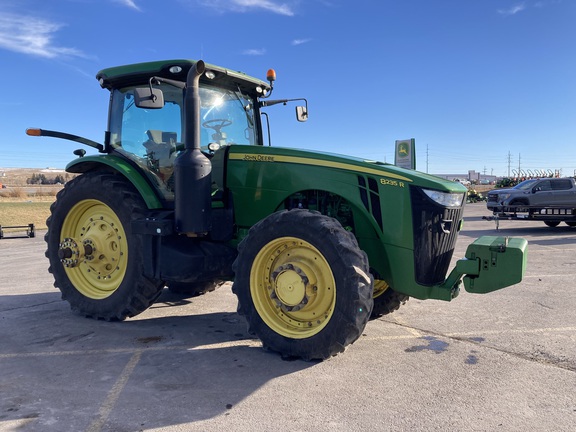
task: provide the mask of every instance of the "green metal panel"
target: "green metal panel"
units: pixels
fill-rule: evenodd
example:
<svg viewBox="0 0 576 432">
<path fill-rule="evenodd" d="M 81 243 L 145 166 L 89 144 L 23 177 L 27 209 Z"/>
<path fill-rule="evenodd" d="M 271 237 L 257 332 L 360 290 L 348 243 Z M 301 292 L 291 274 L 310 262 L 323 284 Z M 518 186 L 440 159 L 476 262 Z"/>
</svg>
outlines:
<svg viewBox="0 0 576 432">
<path fill-rule="evenodd" d="M 275 211 L 285 198 L 296 192 L 304 190 L 315 189 L 333 192 L 345 197 L 353 204 L 357 206 L 362 205 L 358 191 L 358 184 L 355 173 L 351 171 L 346 171 L 324 159 L 312 159 L 304 152 L 280 148 L 245 146 L 234 146 L 230 149 L 227 180 L 227 185 L 232 192 L 237 203 L 243 203 L 235 209 L 236 222 L 241 226 L 250 226 Z"/>
<path fill-rule="evenodd" d="M 230 148 L 227 178 L 227 185 L 234 197 L 236 223 L 241 227 L 249 227 L 281 207 L 286 198 L 297 192 L 313 189 L 334 193 L 346 199 L 354 208 L 355 233 L 361 248 L 368 254 L 371 265 L 394 289 L 418 298 L 442 298 L 447 300 L 451 298 L 450 288 L 426 287 L 415 283 L 414 267 L 412 213 L 409 185 L 449 192 L 465 193 L 466 188 L 459 184 L 417 172 L 403 169 L 390 165 L 332 154 L 305 151 L 286 148 L 260 147 L 235 145 Z M 361 199 L 359 177 L 370 180 L 372 187 L 367 187 L 368 194 L 374 193 L 378 197 L 381 213 L 381 221 L 376 221 L 369 201 L 369 210 Z"/>
<path fill-rule="evenodd" d="M 87 156 L 73 160 L 66 167 L 66 172 L 77 173 L 83 173 L 92 170 L 96 170 L 104 166 L 112 169 L 118 172 L 131 182 L 141 195 L 149 209 L 157 209 L 162 208 L 162 204 L 154 190 L 145 179 L 140 171 L 123 159 L 112 155 L 99 155 L 97 156 Z"/>
<path fill-rule="evenodd" d="M 510 238 L 491 236 L 483 236 L 468 246 L 465 256 L 467 260 L 460 260 L 457 264 L 457 270 L 468 275 L 463 278 L 466 291 L 474 293 L 488 293 L 520 282 L 524 276 L 527 259 L 527 241 L 522 238 Z M 472 271 L 477 268 L 477 272 Z"/>
<path fill-rule="evenodd" d="M 411 218 L 409 204 L 408 185 L 412 184 L 427 188 L 448 192 L 466 192 L 466 188 L 459 184 L 410 170 L 406 170 L 387 164 L 333 154 L 307 151 L 285 148 L 235 145 L 230 148 L 228 170 L 228 185 L 240 202 L 250 203 L 250 206 L 237 208 L 236 216 L 239 225 L 250 226 L 271 212 L 285 197 L 298 190 L 317 189 L 333 191 L 343 196 L 350 201 L 362 206 L 358 192 L 358 175 L 367 175 L 376 178 L 380 191 L 394 207 L 389 211 L 390 216 L 400 213 L 399 222 L 407 216 Z M 398 205 L 402 209 L 398 213 Z"/>
</svg>

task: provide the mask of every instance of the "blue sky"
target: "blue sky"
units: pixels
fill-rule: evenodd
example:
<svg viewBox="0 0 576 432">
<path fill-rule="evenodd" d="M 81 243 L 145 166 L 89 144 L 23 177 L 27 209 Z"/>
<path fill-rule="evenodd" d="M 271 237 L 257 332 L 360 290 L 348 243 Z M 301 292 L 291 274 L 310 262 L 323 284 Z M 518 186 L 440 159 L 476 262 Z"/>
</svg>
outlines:
<svg viewBox="0 0 576 432">
<path fill-rule="evenodd" d="M 293 107 L 276 106 L 270 109 L 273 145 L 321 150 L 392 162 L 395 139 L 416 138 L 417 169 L 434 173 L 464 173 L 470 170 L 505 176 L 509 169 L 561 169 L 564 177 L 576 172 L 576 0 L 187 0 L 2 0 L 0 7 L 0 167 L 63 167 L 73 158 L 72 151 L 81 145 L 50 138 L 34 138 L 24 135 L 27 127 L 61 130 L 102 142 L 106 126 L 108 93 L 100 88 L 94 76 L 102 68 L 145 61 L 181 58 L 201 59 L 264 79 L 269 67 L 277 71 L 274 98 L 308 98 L 310 117 L 307 123 L 297 123 Z"/>
</svg>

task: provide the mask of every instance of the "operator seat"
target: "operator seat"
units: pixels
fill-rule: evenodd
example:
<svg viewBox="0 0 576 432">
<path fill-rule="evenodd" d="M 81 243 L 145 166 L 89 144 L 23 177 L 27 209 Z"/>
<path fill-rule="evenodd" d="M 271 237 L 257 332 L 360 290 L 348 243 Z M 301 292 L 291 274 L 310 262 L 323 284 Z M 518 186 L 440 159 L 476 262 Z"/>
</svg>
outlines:
<svg viewBox="0 0 576 432">
<path fill-rule="evenodd" d="M 146 133 L 149 139 L 142 144 L 146 149 L 147 154 L 146 154 L 151 168 L 158 173 L 159 177 L 165 182 L 173 175 L 173 166 L 176 155 L 176 148 L 177 132 L 166 132 L 159 130 L 148 130 Z"/>
</svg>

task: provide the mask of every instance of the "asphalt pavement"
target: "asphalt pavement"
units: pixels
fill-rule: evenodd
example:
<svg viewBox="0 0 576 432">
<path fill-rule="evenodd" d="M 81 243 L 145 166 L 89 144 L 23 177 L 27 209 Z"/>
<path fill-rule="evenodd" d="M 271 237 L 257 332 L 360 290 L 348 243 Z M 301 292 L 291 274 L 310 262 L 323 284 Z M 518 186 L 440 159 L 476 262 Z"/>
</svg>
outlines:
<svg viewBox="0 0 576 432">
<path fill-rule="evenodd" d="M 248 335 L 244 319 L 236 314 L 236 300 L 228 283 L 201 297 L 188 298 L 165 291 L 156 304 L 140 315 L 120 323 L 97 321 L 74 315 L 52 284 L 41 231 L 34 239 L 0 239 L 0 431 L 281 431 L 575 431 L 576 423 L 576 229 L 563 225 L 550 229 L 541 222 L 502 221 L 497 232 L 495 223 L 481 219 L 489 215 L 483 203 L 468 205 L 454 260 L 464 255 L 465 247 L 480 235 L 520 236 L 528 240 L 528 270 L 521 284 L 485 295 L 463 293 L 451 302 L 410 300 L 395 313 L 368 323 L 362 337 L 341 354 L 323 362 L 285 361 L 277 354 L 264 351 L 259 342 Z"/>
</svg>

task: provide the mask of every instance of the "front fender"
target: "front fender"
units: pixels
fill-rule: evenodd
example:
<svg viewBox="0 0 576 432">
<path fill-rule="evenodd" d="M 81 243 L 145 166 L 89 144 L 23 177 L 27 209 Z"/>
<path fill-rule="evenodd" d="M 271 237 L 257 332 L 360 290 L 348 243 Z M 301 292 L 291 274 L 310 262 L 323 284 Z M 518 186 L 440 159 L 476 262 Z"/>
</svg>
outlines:
<svg viewBox="0 0 576 432">
<path fill-rule="evenodd" d="M 139 192 L 149 209 L 158 209 L 163 207 L 161 201 L 153 188 L 146 180 L 142 173 L 132 165 L 125 160 L 116 156 L 110 155 L 97 155 L 95 156 L 87 156 L 76 159 L 69 163 L 66 167 L 66 171 L 72 173 L 84 173 L 88 171 L 100 169 L 104 166 L 117 172 L 125 177 Z"/>
</svg>

